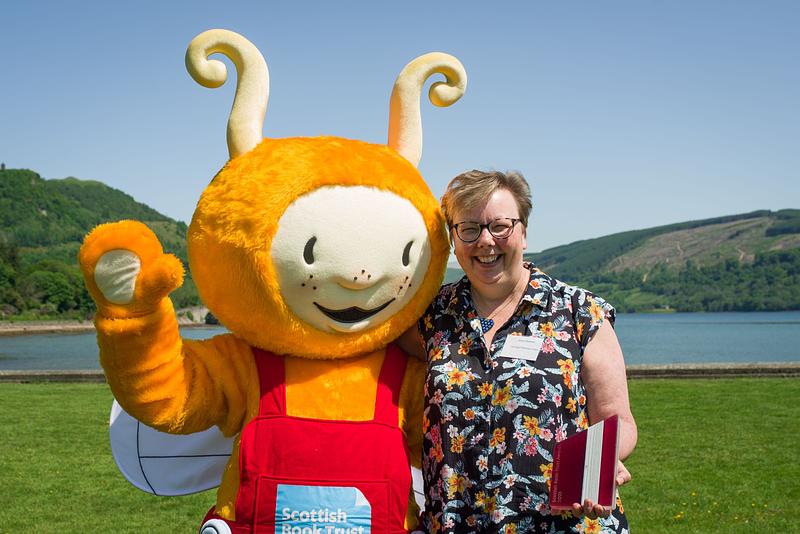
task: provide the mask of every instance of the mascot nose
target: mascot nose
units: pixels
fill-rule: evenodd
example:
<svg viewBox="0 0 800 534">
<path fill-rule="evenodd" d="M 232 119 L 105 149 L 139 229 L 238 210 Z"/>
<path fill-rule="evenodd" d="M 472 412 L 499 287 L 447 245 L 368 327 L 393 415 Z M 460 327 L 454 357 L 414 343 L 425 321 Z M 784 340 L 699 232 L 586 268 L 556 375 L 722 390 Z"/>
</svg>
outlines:
<svg viewBox="0 0 800 534">
<path fill-rule="evenodd" d="M 383 275 L 376 275 L 374 272 L 367 269 L 360 269 L 353 272 L 349 275 L 336 275 L 336 283 L 345 288 L 353 290 L 362 290 L 373 286 L 378 283 L 383 279 Z"/>
</svg>

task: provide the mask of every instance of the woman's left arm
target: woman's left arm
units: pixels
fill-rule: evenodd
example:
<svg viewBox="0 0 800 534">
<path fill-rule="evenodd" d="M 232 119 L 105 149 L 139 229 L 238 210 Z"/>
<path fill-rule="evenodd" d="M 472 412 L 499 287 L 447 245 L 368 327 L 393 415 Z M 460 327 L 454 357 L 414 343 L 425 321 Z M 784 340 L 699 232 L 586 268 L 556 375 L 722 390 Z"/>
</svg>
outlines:
<svg viewBox="0 0 800 534">
<path fill-rule="evenodd" d="M 630 409 L 624 360 L 620 345 L 610 321 L 606 320 L 601 325 L 588 344 L 584 352 L 581 376 L 587 392 L 587 408 L 589 423 L 593 424 L 613 415 L 618 415 L 621 426 L 620 433 L 619 455 L 621 461 L 629 456 L 635 447 L 637 439 L 637 427 Z M 587 499 L 583 504 L 573 503 L 573 514 L 577 517 L 585 515 L 591 518 L 610 516 L 611 509 L 595 504 Z M 620 460 L 616 475 L 618 486 L 631 481 L 631 474 Z"/>
<path fill-rule="evenodd" d="M 586 347 L 581 371 L 581 377 L 587 392 L 587 414 L 591 425 L 615 414 L 619 416 L 621 426 L 619 452 L 620 460 L 624 460 L 632 453 L 637 441 L 637 428 L 630 407 L 625 366 L 622 351 L 613 328 L 607 319 L 601 325 Z"/>
</svg>

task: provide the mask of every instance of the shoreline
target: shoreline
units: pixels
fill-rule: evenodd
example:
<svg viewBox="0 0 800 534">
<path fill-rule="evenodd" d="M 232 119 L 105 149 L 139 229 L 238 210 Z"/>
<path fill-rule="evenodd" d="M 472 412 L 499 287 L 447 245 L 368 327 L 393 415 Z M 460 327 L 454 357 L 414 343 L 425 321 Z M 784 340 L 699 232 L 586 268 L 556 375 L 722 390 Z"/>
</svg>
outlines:
<svg viewBox="0 0 800 534">
<path fill-rule="evenodd" d="M 16 336 L 53 333 L 58 334 L 81 333 L 95 331 L 93 320 L 64 319 L 19 321 L 0 319 L 0 337 L 9 336 Z M 179 327 L 212 327 L 217 325 L 206 324 L 203 320 L 208 312 L 208 308 L 201 306 L 190 308 L 180 309 L 176 311 Z M 639 313 L 643 315 L 664 315 L 665 311 L 649 313 Z M 711 315 L 715 313 L 753 313 L 751 312 L 706 312 Z M 673 315 L 680 312 L 671 311 L 665 314 Z M 192 317 L 202 318 L 201 320 L 188 318 L 190 313 Z"/>
<path fill-rule="evenodd" d="M 632 365 L 626 366 L 628 380 L 649 379 L 663 379 L 740 378 L 744 377 L 755 378 L 800 378 L 800 362 L 757 362 L 755 363 L 685 364 L 653 365 Z M 0 383 L 86 382 L 105 383 L 105 377 L 102 370 L 0 370 Z"/>
<path fill-rule="evenodd" d="M 69 320 L 54 320 L 50 321 L 24 321 L 16 322 L 0 321 L 0 336 L 17 336 L 33 334 L 54 333 L 80 333 L 94 331 L 95 329 L 93 322 L 89 321 Z"/>
<path fill-rule="evenodd" d="M 55 319 L 51 320 L 13 321 L 0 320 L 0 337 L 7 336 L 18 336 L 53 333 L 58 334 L 81 333 L 96 331 L 93 320 L 75 320 Z M 179 327 L 194 326 L 219 326 L 217 325 L 208 325 L 203 321 L 189 319 L 188 315 L 190 311 L 193 317 L 205 318 L 209 310 L 204 307 L 197 307 L 177 310 L 178 323 Z"/>
</svg>

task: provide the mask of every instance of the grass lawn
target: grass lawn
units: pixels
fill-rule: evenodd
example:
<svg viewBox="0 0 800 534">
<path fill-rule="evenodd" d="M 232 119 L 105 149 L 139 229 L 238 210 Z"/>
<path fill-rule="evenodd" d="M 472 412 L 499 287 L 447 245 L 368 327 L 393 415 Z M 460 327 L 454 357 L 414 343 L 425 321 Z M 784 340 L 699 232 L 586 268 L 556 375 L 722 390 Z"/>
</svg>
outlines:
<svg viewBox="0 0 800 534">
<path fill-rule="evenodd" d="M 637 450 L 627 463 L 635 480 L 620 491 L 634 533 L 698 532 L 741 533 L 797 532 L 796 504 L 800 496 L 800 445 L 800 379 L 730 379 L 726 380 L 637 380 L 630 382 L 630 394 L 640 433 Z M 214 498 L 214 491 L 187 497 L 171 498 L 149 496 L 128 484 L 117 471 L 108 446 L 107 425 L 111 396 L 107 386 L 94 384 L 1 384 L 0 389 L 0 487 L 4 498 L 0 511 L 0 532 L 193 532 Z"/>
<path fill-rule="evenodd" d="M 638 448 L 626 464 L 633 474 L 633 482 L 620 490 L 633 532 L 659 533 L 663 532 L 778 533 L 799 531 L 795 505 L 800 497 L 800 444 L 800 379 L 750 378 L 712 380 L 636 380 L 629 382 L 631 401 L 639 430 Z"/>
</svg>

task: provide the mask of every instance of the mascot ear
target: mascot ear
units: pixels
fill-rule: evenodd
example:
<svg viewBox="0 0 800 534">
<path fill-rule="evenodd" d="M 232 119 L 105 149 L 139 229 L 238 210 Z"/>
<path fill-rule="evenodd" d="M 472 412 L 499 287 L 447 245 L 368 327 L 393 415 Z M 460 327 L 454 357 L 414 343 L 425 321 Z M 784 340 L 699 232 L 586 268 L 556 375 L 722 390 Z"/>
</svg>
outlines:
<svg viewBox="0 0 800 534">
<path fill-rule="evenodd" d="M 220 61 L 207 59 L 211 54 L 220 53 L 228 57 L 235 65 L 238 77 L 236 90 L 227 130 L 227 137 L 230 159 L 249 151 L 261 142 L 263 125 L 269 94 L 269 75 L 266 63 L 262 55 L 252 43 L 242 36 L 229 30 L 213 29 L 197 35 L 190 43 L 185 56 L 186 67 L 193 79 L 205 87 L 216 88 L 225 83 L 227 76 L 225 64 Z"/>
<path fill-rule="evenodd" d="M 429 77 L 435 74 L 443 74 L 447 80 L 434 83 L 429 90 L 430 101 L 436 106 L 445 107 L 452 105 L 464 94 L 467 82 L 466 72 L 459 60 L 449 54 L 434 52 L 420 56 L 406 65 L 396 79 L 391 96 L 388 139 L 388 145 L 416 167 L 421 157 L 422 149 L 422 130 L 420 112 L 420 100 L 422 87 Z"/>
</svg>

